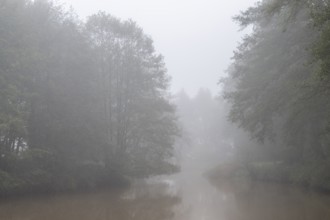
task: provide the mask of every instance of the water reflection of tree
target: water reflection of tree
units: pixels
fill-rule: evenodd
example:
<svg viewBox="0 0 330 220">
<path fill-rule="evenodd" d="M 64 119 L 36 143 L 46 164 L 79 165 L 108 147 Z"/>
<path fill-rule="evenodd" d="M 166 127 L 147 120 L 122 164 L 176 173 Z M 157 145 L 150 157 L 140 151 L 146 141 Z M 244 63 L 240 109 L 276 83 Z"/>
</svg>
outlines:
<svg viewBox="0 0 330 220">
<path fill-rule="evenodd" d="M 23 219 L 44 220 L 44 219 L 51 220 L 122 220 L 171 220 L 174 216 L 174 207 L 179 204 L 181 200 L 178 196 L 168 194 L 168 189 L 166 184 L 155 184 L 150 187 L 145 186 L 140 188 L 133 189 L 126 192 L 118 191 L 92 193 L 86 194 L 66 195 L 42 198 L 29 198 L 17 200 L 13 200 L 2 204 L 0 202 L 0 219 L 4 219 L 19 220 Z"/>
<path fill-rule="evenodd" d="M 130 193 L 132 197 L 125 198 L 124 200 L 120 200 L 123 202 L 123 207 L 127 207 L 128 212 L 124 211 L 126 215 L 125 217 L 120 219 L 127 220 L 131 219 L 142 220 L 166 220 L 173 219 L 174 215 L 174 211 L 173 208 L 181 202 L 181 199 L 177 196 L 169 194 L 169 186 L 165 183 L 159 183 L 157 184 L 153 184 L 145 188 L 143 184 L 139 187 L 134 188 Z"/>
<path fill-rule="evenodd" d="M 308 192 L 300 188 L 268 183 L 252 183 L 249 185 L 245 185 L 238 182 L 218 180 L 213 179 L 211 182 L 226 198 L 222 204 L 222 211 L 227 220 L 289 220 L 293 219 L 316 220 L 326 220 L 330 219 L 330 196 L 319 194 L 312 192 Z"/>
</svg>

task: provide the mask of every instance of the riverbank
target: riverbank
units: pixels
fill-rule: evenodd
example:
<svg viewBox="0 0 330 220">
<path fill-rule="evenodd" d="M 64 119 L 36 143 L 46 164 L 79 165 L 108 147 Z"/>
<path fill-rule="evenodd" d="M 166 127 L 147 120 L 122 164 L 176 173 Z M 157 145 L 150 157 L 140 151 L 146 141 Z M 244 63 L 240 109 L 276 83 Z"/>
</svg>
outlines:
<svg viewBox="0 0 330 220">
<path fill-rule="evenodd" d="M 304 186 L 304 187 L 319 191 L 330 192 L 330 164 L 325 162 L 323 163 L 318 162 L 306 164 L 289 164 L 278 162 L 266 162 L 240 163 L 233 163 L 228 163 L 222 164 L 211 170 L 207 172 L 207 176 L 212 179 L 222 179 L 220 178 L 229 179 L 249 179 L 255 181 L 260 181 L 282 183 L 293 185 Z"/>
<path fill-rule="evenodd" d="M 7 172 L 3 170 L 0 170 L 0 197 L 22 196 L 32 194 L 43 194 L 65 192 L 71 192 L 90 191 L 103 188 L 124 188 L 130 186 L 130 179 L 114 171 L 110 171 L 98 166 L 90 164 L 73 168 L 69 173 L 68 169 L 61 172 L 50 172 L 49 170 L 40 168 L 28 169 L 28 167 L 24 169 L 18 170 L 15 172 Z"/>
<path fill-rule="evenodd" d="M 127 166 L 113 162 L 106 165 L 100 162 L 88 161 L 81 162 L 62 158 L 43 150 L 29 150 L 22 152 L 19 156 L 13 155 L 0 158 L 0 196 L 18 196 L 28 194 L 42 194 L 63 192 L 90 191 L 106 188 L 125 188 L 130 186 L 132 179 L 139 178 L 144 178 L 155 175 L 168 174 L 172 174 L 179 171 L 179 167 L 170 163 L 164 162 L 159 162 L 158 167 L 145 165 L 141 163 L 139 167 Z"/>
</svg>

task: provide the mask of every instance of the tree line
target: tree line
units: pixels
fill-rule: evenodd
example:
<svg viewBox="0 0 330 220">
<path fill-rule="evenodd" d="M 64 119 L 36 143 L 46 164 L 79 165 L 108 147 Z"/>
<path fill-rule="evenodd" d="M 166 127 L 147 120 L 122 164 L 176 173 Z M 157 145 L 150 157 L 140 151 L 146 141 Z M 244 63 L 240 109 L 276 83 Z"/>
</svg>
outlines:
<svg viewBox="0 0 330 220">
<path fill-rule="evenodd" d="M 264 0 L 251 7 L 234 18 L 243 28 L 252 26 L 252 33 L 246 36 L 236 50 L 233 57 L 233 61 L 228 70 L 228 76 L 223 79 L 224 87 L 224 96 L 231 104 L 229 118 L 250 134 L 250 136 L 259 142 L 253 150 L 255 156 L 249 159 L 252 171 L 257 178 L 269 180 L 283 181 L 317 187 L 330 190 L 330 110 L 329 92 L 330 66 L 330 2 L 326 0 Z"/>
<path fill-rule="evenodd" d="M 178 169 L 170 162 L 175 138 L 178 134 L 174 107 L 170 100 L 168 89 L 170 81 L 162 56 L 155 51 L 152 41 L 134 21 L 122 21 L 104 12 L 100 12 L 91 16 L 85 21 L 79 20 L 74 12 L 65 10 L 51 1 L 39 0 L 0 0 L 0 193 L 21 192 L 40 190 L 51 191 L 93 187 L 112 184 L 123 184 L 126 177 L 145 177 L 151 175 L 169 173 Z"/>
</svg>

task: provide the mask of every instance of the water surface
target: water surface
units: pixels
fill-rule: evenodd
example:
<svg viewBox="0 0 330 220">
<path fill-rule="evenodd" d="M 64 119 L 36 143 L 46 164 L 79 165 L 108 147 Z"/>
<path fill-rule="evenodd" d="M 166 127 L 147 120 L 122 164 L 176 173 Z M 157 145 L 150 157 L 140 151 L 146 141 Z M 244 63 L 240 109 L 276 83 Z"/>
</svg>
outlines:
<svg viewBox="0 0 330 220">
<path fill-rule="evenodd" d="M 0 199 L 0 220 L 7 220 L 136 220 L 330 220 L 330 196 L 308 191 L 302 188 L 266 183 L 255 183 L 247 181 L 242 182 L 238 181 L 232 182 L 224 180 L 208 180 L 203 173 L 210 167 L 201 165 L 201 160 L 191 155 L 183 160 L 181 173 L 171 176 L 164 176 L 135 182 L 129 190 L 106 190 L 90 193 L 68 194 L 12 199 Z M 199 151 L 196 155 L 201 155 Z"/>
</svg>

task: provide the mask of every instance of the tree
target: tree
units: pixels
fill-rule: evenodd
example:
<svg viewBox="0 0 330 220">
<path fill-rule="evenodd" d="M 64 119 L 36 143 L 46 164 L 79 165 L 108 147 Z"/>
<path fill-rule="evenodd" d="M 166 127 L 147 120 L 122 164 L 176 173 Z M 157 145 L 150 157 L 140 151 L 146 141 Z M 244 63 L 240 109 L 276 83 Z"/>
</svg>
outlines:
<svg viewBox="0 0 330 220">
<path fill-rule="evenodd" d="M 233 85 L 225 92 L 225 96 L 232 104 L 230 116 L 232 121 L 237 123 L 244 129 L 250 132 L 253 137 L 261 141 L 269 140 L 276 141 L 275 145 L 282 154 L 281 159 L 285 157 L 291 161 L 301 161 L 327 157 L 324 150 L 319 137 L 325 130 L 324 119 L 328 113 L 322 106 L 327 102 L 326 94 L 318 92 L 319 88 L 315 86 L 314 73 L 318 66 L 313 60 L 312 48 L 314 43 L 319 37 L 319 33 L 311 24 L 310 6 L 307 1 L 264 1 L 255 7 L 249 9 L 235 18 L 243 27 L 251 24 L 255 27 L 253 33 L 245 38 L 235 53 L 233 65 L 229 68 L 229 78 L 225 79 Z"/>
<path fill-rule="evenodd" d="M 104 121 L 104 129 L 105 133 L 108 138 L 105 150 L 106 159 L 115 166 L 125 166 L 119 163 L 125 163 L 131 160 L 130 166 L 134 167 L 141 166 L 143 163 L 161 161 L 171 156 L 171 150 L 176 130 L 173 106 L 169 103 L 167 90 L 169 81 L 163 61 L 163 58 L 155 53 L 151 39 L 143 34 L 142 29 L 137 26 L 133 21 L 127 21 L 123 22 L 103 12 L 101 12 L 96 15 L 90 17 L 87 23 L 87 32 L 92 43 L 95 53 L 95 62 L 99 64 L 98 74 L 100 93 L 102 98 L 100 106 Z M 145 158 L 137 164 L 137 160 L 141 160 L 141 155 Z M 140 156 L 135 158 L 135 154 Z M 142 155 L 139 151 L 143 151 Z"/>
</svg>

